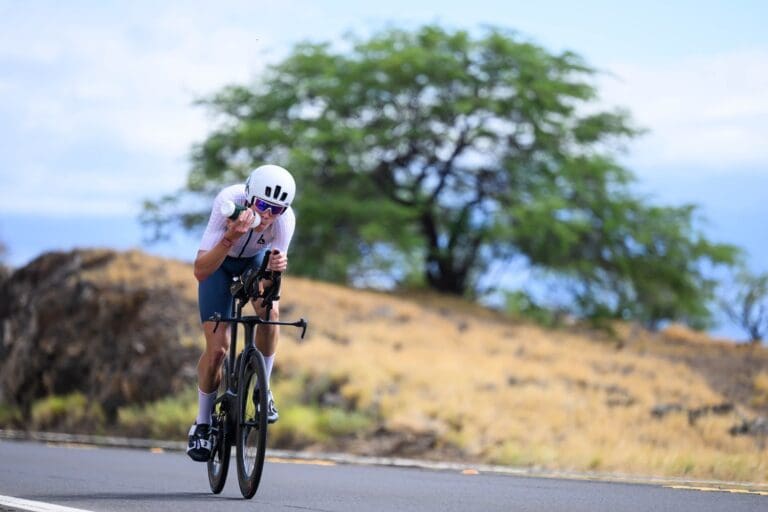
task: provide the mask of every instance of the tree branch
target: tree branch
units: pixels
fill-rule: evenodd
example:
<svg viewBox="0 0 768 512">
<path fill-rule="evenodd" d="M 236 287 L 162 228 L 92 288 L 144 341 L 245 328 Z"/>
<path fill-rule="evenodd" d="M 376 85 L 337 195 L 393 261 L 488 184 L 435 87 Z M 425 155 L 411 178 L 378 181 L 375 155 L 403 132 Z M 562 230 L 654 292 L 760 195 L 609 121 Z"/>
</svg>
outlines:
<svg viewBox="0 0 768 512">
<path fill-rule="evenodd" d="M 470 143 L 468 136 L 470 129 L 466 124 L 460 133 L 457 143 L 451 155 L 443 164 L 438 174 L 439 176 L 439 181 L 429 198 L 429 203 L 434 204 L 447 183 L 448 176 L 452 174 L 453 169 L 453 165 L 456 159 Z"/>
</svg>

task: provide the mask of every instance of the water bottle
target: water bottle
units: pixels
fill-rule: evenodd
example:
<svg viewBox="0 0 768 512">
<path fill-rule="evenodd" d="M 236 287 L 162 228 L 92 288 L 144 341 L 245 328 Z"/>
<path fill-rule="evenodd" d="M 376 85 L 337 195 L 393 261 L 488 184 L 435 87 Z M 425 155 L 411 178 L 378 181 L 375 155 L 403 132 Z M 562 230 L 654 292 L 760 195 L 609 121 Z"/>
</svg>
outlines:
<svg viewBox="0 0 768 512">
<path fill-rule="evenodd" d="M 231 220 L 236 220 L 242 212 L 246 210 L 246 206 L 239 205 L 229 200 L 224 200 L 220 208 L 220 213 L 226 217 Z M 261 222 L 260 216 L 254 211 L 254 219 L 251 228 L 257 228 Z"/>
</svg>

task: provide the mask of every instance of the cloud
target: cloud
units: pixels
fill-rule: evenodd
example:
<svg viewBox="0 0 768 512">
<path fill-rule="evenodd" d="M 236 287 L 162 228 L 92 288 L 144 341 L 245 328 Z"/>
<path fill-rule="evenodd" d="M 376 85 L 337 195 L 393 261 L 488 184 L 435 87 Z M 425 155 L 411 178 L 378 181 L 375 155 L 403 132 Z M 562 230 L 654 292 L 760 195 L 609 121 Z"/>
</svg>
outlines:
<svg viewBox="0 0 768 512">
<path fill-rule="evenodd" d="M 14 48 L 30 48 L 29 54 L 14 54 L 7 46 L 0 50 L 0 55 L 26 68 L 11 93 L 22 130 L 46 133 L 69 141 L 87 139 L 91 134 L 108 135 L 126 148 L 176 155 L 186 150 L 191 140 L 201 137 L 205 131 L 205 118 L 190 106 L 192 100 L 211 92 L 226 83 L 248 81 L 250 73 L 262 67 L 255 58 L 258 54 L 258 39 L 246 30 L 236 27 L 208 28 L 202 19 L 177 17 L 171 12 L 145 22 L 139 32 L 130 24 L 105 27 L 98 25 L 65 25 L 51 29 L 44 40 L 26 32 L 18 33 L 10 45 Z"/>
<path fill-rule="evenodd" d="M 213 126 L 204 109 L 192 106 L 193 101 L 232 83 L 248 83 L 299 39 L 327 40 L 337 38 L 352 22 L 350 16 L 336 16 L 318 28 L 323 8 L 302 0 L 258 3 L 234 0 L 225 8 L 208 2 L 158 3 L 138 0 L 118 9 L 106 4 L 35 4 L 18 8 L 6 7 L 0 20 L 0 135 L 5 147 L 0 153 L 0 172 L 6 185 L 0 189 L 0 211 L 23 211 L 26 197 L 38 197 L 41 191 L 56 190 L 58 213 L 135 211 L 142 198 L 159 196 L 182 186 L 189 169 L 188 156 L 191 145 L 203 139 Z M 651 64 L 619 62 L 605 66 L 614 74 L 602 77 L 599 87 L 607 103 L 629 107 L 639 124 L 652 132 L 632 143 L 630 156 L 632 169 L 700 168 L 719 173 L 739 165 L 768 166 L 768 95 L 768 48 Z M 99 198 L 97 203 L 86 201 L 88 196 Z"/>
<path fill-rule="evenodd" d="M 73 214 L 100 212 L 117 214 L 136 210 L 141 199 L 170 192 L 183 184 L 188 168 L 187 155 L 192 144 L 203 139 L 211 126 L 204 109 L 191 106 L 194 100 L 207 95 L 230 83 L 247 83 L 265 64 L 263 42 L 272 39 L 267 35 L 257 35 L 241 20 L 211 20 L 207 11 L 166 7 L 147 16 L 147 12 L 95 12 L 90 16 L 61 11 L 61 17 L 25 15 L 0 24 L 4 37 L 0 39 L 0 67 L 4 72 L 0 80 L 0 133 L 10 149 L 0 154 L 0 174 L 6 175 L 6 186 L 0 193 L 1 211 L 24 211 L 31 207 L 22 199 L 56 191 L 57 212 Z M 89 194 L 98 200 L 84 201 Z"/>
<path fill-rule="evenodd" d="M 686 168 L 709 173 L 727 173 L 739 168 L 763 168 L 768 173 L 768 97 L 768 47 L 684 58 L 651 64 L 616 62 L 607 66 L 611 74 L 602 77 L 599 85 L 603 98 L 607 103 L 629 107 L 637 124 L 651 131 L 632 145 L 630 157 L 633 165 L 650 171 Z"/>
</svg>

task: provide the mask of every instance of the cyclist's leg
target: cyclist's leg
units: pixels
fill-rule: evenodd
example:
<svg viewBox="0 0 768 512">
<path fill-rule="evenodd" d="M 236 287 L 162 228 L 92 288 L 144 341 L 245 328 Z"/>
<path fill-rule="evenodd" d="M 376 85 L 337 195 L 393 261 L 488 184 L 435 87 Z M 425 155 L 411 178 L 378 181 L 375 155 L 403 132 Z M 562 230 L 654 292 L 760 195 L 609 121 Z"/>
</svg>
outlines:
<svg viewBox="0 0 768 512">
<path fill-rule="evenodd" d="M 214 333 L 215 322 L 208 320 L 216 313 L 226 316 L 230 314 L 232 298 L 229 288 L 232 277 L 226 262 L 207 278 L 199 283 L 198 290 L 198 302 L 201 322 L 206 342 L 206 347 L 198 362 L 198 384 L 201 391 L 205 393 L 211 393 L 216 391 L 219 385 L 221 364 L 229 346 L 229 325 L 221 322 Z"/>
<path fill-rule="evenodd" d="M 279 336 L 279 326 L 263 325 L 258 325 L 256 331 L 256 345 L 265 360 L 266 374 L 268 384 L 276 352 Z M 251 304 L 258 317 L 265 318 L 266 314 L 266 308 L 261 304 L 261 300 L 252 300 Z M 275 321 L 279 320 L 279 301 L 274 301 L 269 320 Z M 267 250 L 262 250 L 253 257 L 253 266 L 260 266 Z"/>
<path fill-rule="evenodd" d="M 269 379 L 279 340 L 279 326 L 275 325 L 258 325 L 256 332 L 256 346 L 265 358 L 265 364 L 267 371 L 267 381 L 269 384 Z M 274 321 L 279 321 L 279 301 L 273 302 L 269 320 Z M 257 304 L 262 301 L 251 301 L 257 315 L 264 318 L 266 314 L 266 308 Z"/>
<path fill-rule="evenodd" d="M 228 288 L 231 277 L 225 268 L 221 267 L 210 276 L 198 284 L 198 300 L 200 316 L 206 343 L 206 347 L 198 362 L 198 412 L 195 422 L 190 429 L 187 453 L 195 461 L 206 461 L 210 456 L 212 446 L 210 440 L 211 413 L 214 405 L 221 376 L 221 366 L 229 345 L 229 333 L 228 324 L 221 323 L 214 333 L 215 322 L 207 321 L 215 313 L 227 315 L 231 308 L 231 295 Z"/>
<path fill-rule="evenodd" d="M 215 393 L 219 386 L 221 378 L 221 366 L 230 344 L 230 331 L 229 324 L 221 322 L 214 333 L 215 322 L 208 321 L 203 323 L 203 329 L 206 342 L 206 347 L 198 362 L 198 385 L 200 390 L 205 393 Z"/>
<path fill-rule="evenodd" d="M 279 338 L 279 326 L 275 325 L 258 325 L 256 333 L 256 343 L 257 347 L 264 357 L 265 373 L 265 381 L 267 385 L 268 394 L 267 403 L 267 418 L 269 423 L 274 423 L 279 419 L 279 415 L 270 386 L 270 378 L 275 359 Z M 279 321 L 279 302 L 274 301 L 270 313 L 270 321 Z M 255 303 L 261 301 L 252 301 L 254 308 L 259 316 L 263 318 L 266 314 L 266 308 Z"/>
<path fill-rule="evenodd" d="M 253 258 L 235 258 L 227 257 L 218 269 L 206 279 L 199 283 L 198 294 L 200 316 L 206 342 L 206 347 L 198 363 L 198 383 L 200 391 L 204 393 L 215 393 L 219 386 L 221 375 L 221 366 L 230 344 L 230 329 L 228 323 L 221 322 L 214 333 L 216 323 L 208 319 L 216 313 L 227 316 L 231 313 L 233 300 L 230 290 L 230 286 L 233 277 L 239 275 L 255 263 Z"/>
</svg>

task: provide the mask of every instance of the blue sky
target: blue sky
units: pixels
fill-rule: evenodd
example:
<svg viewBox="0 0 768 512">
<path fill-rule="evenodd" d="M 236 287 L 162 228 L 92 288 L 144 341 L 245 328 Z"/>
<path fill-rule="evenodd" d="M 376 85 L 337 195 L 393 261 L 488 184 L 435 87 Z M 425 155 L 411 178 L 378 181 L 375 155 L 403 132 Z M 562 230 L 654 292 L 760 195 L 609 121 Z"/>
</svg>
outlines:
<svg viewBox="0 0 768 512">
<path fill-rule="evenodd" d="M 531 2 L 477 0 L 473 2 L 401 1 L 375 2 L 287 0 L 258 2 L 236 0 L 227 2 L 32 2 L 0 1 L 0 238 L 8 247 L 7 261 L 18 266 L 45 250 L 79 246 L 142 247 L 142 233 L 136 222 L 142 199 L 177 190 L 186 178 L 190 145 L 203 139 L 212 122 L 193 102 L 227 84 L 255 81 L 266 64 L 280 60 L 298 40 L 338 40 L 346 31 L 364 35 L 386 26 L 414 27 L 434 21 L 451 28 L 477 29 L 488 24 L 510 28 L 552 51 L 573 50 L 603 72 L 597 80 L 603 106 L 625 106 L 649 133 L 631 143 L 620 160 L 638 176 L 638 188 L 663 203 L 697 202 L 708 219 L 707 232 L 714 240 L 734 243 L 746 249 L 753 271 L 767 271 L 768 229 L 768 91 L 768 3 L 755 1 Z M 189 261 L 194 256 L 197 240 L 182 234 L 171 243 L 145 249 Z"/>
</svg>

